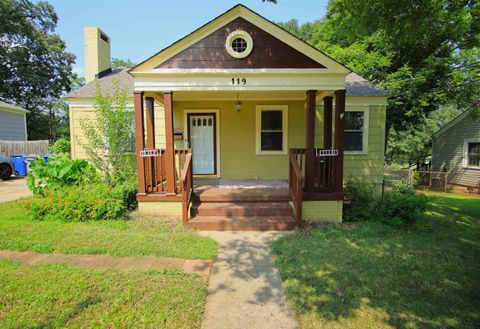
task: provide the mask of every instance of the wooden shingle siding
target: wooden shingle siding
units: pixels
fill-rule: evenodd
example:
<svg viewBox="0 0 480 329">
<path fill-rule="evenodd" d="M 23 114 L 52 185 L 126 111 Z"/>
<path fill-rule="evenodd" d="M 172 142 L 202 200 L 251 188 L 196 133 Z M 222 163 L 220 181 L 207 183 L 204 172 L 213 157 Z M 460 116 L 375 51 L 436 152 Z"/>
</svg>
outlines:
<svg viewBox="0 0 480 329">
<path fill-rule="evenodd" d="M 210 35 L 194 44 L 156 67 L 156 68 L 211 69 L 236 69 L 259 68 L 324 68 L 324 66 L 296 50 L 289 45 L 283 42 L 249 22 L 242 18 L 238 18 Z M 235 30 L 242 30 L 249 33 L 253 39 L 253 49 L 250 55 L 242 59 L 237 59 L 230 56 L 225 47 L 226 37 Z"/>
<path fill-rule="evenodd" d="M 13 141 L 26 141 L 27 139 L 26 127 L 25 123 L 26 117 L 24 113 L 18 113 L 6 111 L 2 111 L 0 108 L 0 140 Z"/>
<path fill-rule="evenodd" d="M 466 168 L 463 167 L 464 147 L 464 141 L 467 139 L 480 139 L 480 119 L 474 117 L 470 113 L 434 139 L 433 139 L 432 162 L 432 171 L 441 171 L 445 170 L 450 171 L 448 179 L 448 183 L 456 184 L 466 186 L 474 186 L 478 184 L 480 180 L 480 169 Z"/>
</svg>

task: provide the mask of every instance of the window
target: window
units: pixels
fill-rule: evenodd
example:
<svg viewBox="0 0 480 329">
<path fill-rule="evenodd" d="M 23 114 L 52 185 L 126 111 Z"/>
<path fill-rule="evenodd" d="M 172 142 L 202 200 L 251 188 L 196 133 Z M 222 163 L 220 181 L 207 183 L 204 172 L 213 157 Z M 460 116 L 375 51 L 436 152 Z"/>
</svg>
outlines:
<svg viewBox="0 0 480 329">
<path fill-rule="evenodd" d="M 345 138 L 344 143 L 345 151 L 356 152 L 366 152 L 366 135 L 365 130 L 367 118 L 366 115 L 366 111 L 362 110 L 363 111 L 346 111 L 344 118 L 344 124 Z"/>
<path fill-rule="evenodd" d="M 469 140 L 465 141 L 464 149 L 465 157 L 465 167 L 467 167 L 480 168 L 480 140 Z"/>
<path fill-rule="evenodd" d="M 227 37 L 225 42 L 225 46 L 228 54 L 234 58 L 239 59 L 245 58 L 250 54 L 253 49 L 253 40 L 249 33 L 242 30 L 237 30 L 230 33 Z"/>
<path fill-rule="evenodd" d="M 287 106 L 276 106 L 265 105 L 261 106 L 257 106 L 256 124 L 257 132 L 256 141 L 257 145 L 256 146 L 257 154 L 286 154 L 287 148 Z"/>
</svg>

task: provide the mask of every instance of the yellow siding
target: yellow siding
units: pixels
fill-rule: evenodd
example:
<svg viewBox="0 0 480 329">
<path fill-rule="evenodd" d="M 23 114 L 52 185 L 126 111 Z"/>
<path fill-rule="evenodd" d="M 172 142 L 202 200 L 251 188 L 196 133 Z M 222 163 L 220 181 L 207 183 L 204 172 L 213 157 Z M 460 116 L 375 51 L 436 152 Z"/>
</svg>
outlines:
<svg viewBox="0 0 480 329">
<path fill-rule="evenodd" d="M 342 223 L 342 217 L 343 201 L 302 201 L 302 219 L 305 220 L 315 222 L 325 221 L 338 223 Z"/>
<path fill-rule="evenodd" d="M 146 216 L 172 217 L 178 217 L 182 216 L 182 202 L 138 202 L 138 210 L 139 214 Z"/>
<path fill-rule="evenodd" d="M 77 159 L 86 158 L 86 154 L 84 150 L 81 145 L 82 142 L 85 142 L 85 135 L 81 126 L 80 122 L 84 119 L 94 119 L 94 108 L 80 108 L 70 107 L 70 125 L 71 147 L 71 155 L 72 159 Z"/>
</svg>

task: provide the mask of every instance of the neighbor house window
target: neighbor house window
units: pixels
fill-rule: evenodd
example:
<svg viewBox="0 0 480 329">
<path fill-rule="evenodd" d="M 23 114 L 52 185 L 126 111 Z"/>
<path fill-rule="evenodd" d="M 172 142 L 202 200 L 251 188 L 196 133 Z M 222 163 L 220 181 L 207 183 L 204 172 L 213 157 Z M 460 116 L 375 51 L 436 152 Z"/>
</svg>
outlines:
<svg viewBox="0 0 480 329">
<path fill-rule="evenodd" d="M 466 167 L 469 167 L 480 168 L 480 140 L 470 141 L 466 140 L 468 141 L 465 141 L 464 149 L 465 155 L 465 161 Z"/>
<path fill-rule="evenodd" d="M 257 154 L 286 154 L 287 148 L 287 106 L 280 106 L 264 105 L 262 106 L 257 106 L 256 115 L 256 148 Z"/>
<path fill-rule="evenodd" d="M 356 152 L 366 152 L 366 136 L 367 118 L 366 111 L 362 110 L 363 111 L 346 111 L 344 118 L 344 129 L 345 133 L 344 142 L 344 147 L 345 151 Z"/>
</svg>

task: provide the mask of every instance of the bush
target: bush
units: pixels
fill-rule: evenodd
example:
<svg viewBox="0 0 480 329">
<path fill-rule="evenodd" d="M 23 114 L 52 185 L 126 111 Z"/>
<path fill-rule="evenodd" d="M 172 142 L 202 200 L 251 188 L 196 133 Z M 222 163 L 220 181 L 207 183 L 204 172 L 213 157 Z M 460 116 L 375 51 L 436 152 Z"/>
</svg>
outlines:
<svg viewBox="0 0 480 329">
<path fill-rule="evenodd" d="M 413 188 L 408 184 L 399 184 L 395 186 L 392 192 L 386 192 L 382 198 L 375 197 L 375 192 L 372 185 L 352 180 L 346 182 L 345 195 L 346 202 L 344 208 L 344 218 L 346 222 L 371 221 L 377 221 L 391 226 L 398 227 L 412 225 L 419 216 L 425 211 L 427 199 L 422 195 L 415 195 Z"/>
<path fill-rule="evenodd" d="M 70 156 L 71 146 L 71 145 L 70 141 L 64 138 L 59 138 L 50 148 L 50 150 L 56 155 L 65 155 L 68 157 Z"/>
<path fill-rule="evenodd" d="M 96 174 L 95 169 L 84 160 L 72 160 L 63 156 L 57 156 L 49 159 L 48 165 L 41 158 L 33 162 L 29 171 L 27 179 L 27 183 L 28 187 L 35 195 L 44 194 L 45 190 L 59 188 L 63 186 L 77 185 L 81 183 L 92 182 L 96 179 Z"/>
<path fill-rule="evenodd" d="M 112 195 L 123 202 L 128 210 L 132 210 L 137 207 L 137 203 L 136 196 L 138 189 L 137 180 L 128 180 L 120 184 L 117 184 L 112 190 Z"/>
<path fill-rule="evenodd" d="M 416 195 L 413 193 L 387 192 L 379 203 L 376 212 L 379 214 L 375 216 L 376 220 L 388 225 L 398 227 L 412 225 L 419 216 L 425 211 L 427 200 L 424 195 Z"/>
<path fill-rule="evenodd" d="M 395 192 L 402 194 L 415 194 L 415 190 L 413 185 L 407 180 L 402 180 L 398 181 L 395 181 L 392 185 L 392 191 Z"/>
<path fill-rule="evenodd" d="M 62 187 L 54 189 L 45 189 L 43 197 L 36 197 L 25 202 L 24 205 L 31 218 L 37 220 L 85 221 L 90 220 L 106 220 L 121 219 L 125 217 L 127 211 L 127 207 L 123 200 L 118 197 L 118 193 L 106 184 L 96 183 L 97 184 Z"/>
</svg>

